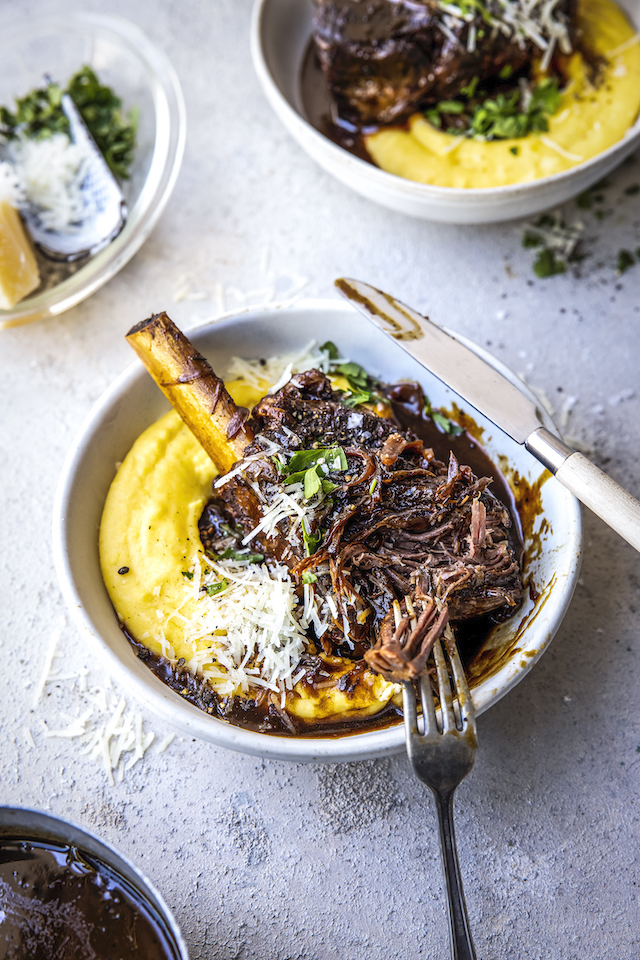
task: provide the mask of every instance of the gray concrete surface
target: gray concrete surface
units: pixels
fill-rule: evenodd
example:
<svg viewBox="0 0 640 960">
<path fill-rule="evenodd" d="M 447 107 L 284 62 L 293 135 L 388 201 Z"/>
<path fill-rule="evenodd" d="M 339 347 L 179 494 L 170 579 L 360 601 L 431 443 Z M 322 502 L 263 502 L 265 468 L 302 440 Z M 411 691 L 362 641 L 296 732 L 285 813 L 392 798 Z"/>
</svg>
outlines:
<svg viewBox="0 0 640 960">
<path fill-rule="evenodd" d="M 436 830 L 431 801 L 402 758 L 328 767 L 267 762 L 178 738 L 161 754 L 154 745 L 122 781 L 111 787 L 100 764 L 82 752 L 77 740 L 45 737 L 42 721 L 59 730 L 84 710 L 83 684 L 105 683 L 99 667 L 68 620 L 53 569 L 49 533 L 54 490 L 65 453 L 92 403 L 131 359 L 122 334 L 136 321 L 164 307 L 184 326 L 218 312 L 222 290 L 228 308 L 250 302 L 270 274 L 283 294 L 305 279 L 304 295 L 332 295 L 332 279 L 344 273 L 372 281 L 490 349 L 549 398 L 570 437 L 579 440 L 614 478 L 640 497 L 639 264 L 616 276 L 617 250 L 640 247 L 640 198 L 623 191 L 640 180 L 638 157 L 615 172 L 605 193 L 603 220 L 569 205 L 565 215 L 584 220 L 587 256 L 578 270 L 543 281 L 533 277 L 531 251 L 521 248 L 523 224 L 455 229 L 418 222 L 376 207 L 330 179 L 299 150 L 273 116 L 253 76 L 247 44 L 251 0 L 78 0 L 76 6 L 119 13 L 137 22 L 169 55 L 183 82 L 189 117 L 188 147 L 176 190 L 158 227 L 132 262 L 96 296 L 58 319 L 0 333 L 2 576 L 0 799 L 67 816 L 115 844 L 151 876 L 174 909 L 195 960 L 344 960 L 446 957 L 448 946 Z M 585 515 L 585 556 L 579 588 L 557 638 L 530 676 L 479 721 L 480 750 L 476 768 L 456 796 L 457 831 L 472 927 L 481 960 L 636 960 L 640 955 L 638 868 L 640 741 L 640 562 L 637 554 L 591 515 Z M 89 670 L 89 677 L 51 682 L 33 705 L 54 630 L 60 633 L 52 675 Z M 3 13 L 49 9 L 47 0 L 3 0 Z M 186 274 L 205 298 L 174 301 Z M 158 744 L 170 731 L 159 719 L 144 717 Z"/>
</svg>

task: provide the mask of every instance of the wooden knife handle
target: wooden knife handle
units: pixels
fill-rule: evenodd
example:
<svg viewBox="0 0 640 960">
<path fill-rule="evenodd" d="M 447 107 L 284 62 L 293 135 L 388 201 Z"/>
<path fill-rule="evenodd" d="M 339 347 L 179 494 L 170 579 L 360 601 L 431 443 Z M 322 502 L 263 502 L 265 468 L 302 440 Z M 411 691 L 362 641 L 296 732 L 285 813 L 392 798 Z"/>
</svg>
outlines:
<svg viewBox="0 0 640 960">
<path fill-rule="evenodd" d="M 640 503 L 618 484 L 600 470 L 580 453 L 573 452 L 556 471 L 556 478 L 583 503 L 637 550 L 640 551 Z"/>
</svg>

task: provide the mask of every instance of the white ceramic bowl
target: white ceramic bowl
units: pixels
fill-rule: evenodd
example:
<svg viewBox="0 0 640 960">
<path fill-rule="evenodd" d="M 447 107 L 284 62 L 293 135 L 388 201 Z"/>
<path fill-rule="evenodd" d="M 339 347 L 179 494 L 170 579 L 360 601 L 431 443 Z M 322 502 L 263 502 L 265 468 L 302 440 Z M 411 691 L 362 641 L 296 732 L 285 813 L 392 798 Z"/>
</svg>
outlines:
<svg viewBox="0 0 640 960">
<path fill-rule="evenodd" d="M 527 183 L 484 189 L 451 188 L 417 183 L 388 173 L 346 151 L 319 132 L 305 118 L 300 89 L 300 69 L 311 35 L 311 0 L 256 0 L 253 13 L 251 44 L 254 66 L 265 95 L 281 121 L 306 152 L 326 170 L 342 182 L 367 198 L 399 212 L 433 221 L 462 224 L 489 223 L 533 215 L 556 206 L 579 194 L 608 174 L 640 145 L 640 118 L 620 141 L 596 157 L 565 172 Z M 635 25 L 640 27 L 640 0 L 616 0 Z"/>
<path fill-rule="evenodd" d="M 138 361 L 123 373 L 98 402 L 69 453 L 58 488 L 54 512 L 54 556 L 59 579 L 71 613 L 85 633 L 92 648 L 103 657 L 109 670 L 141 701 L 183 733 L 251 754 L 291 760 L 349 760 L 380 756 L 404 749 L 404 730 L 401 724 L 382 730 L 338 737 L 298 738 L 267 735 L 236 727 L 198 710 L 160 681 L 136 656 L 119 626 L 101 577 L 98 552 L 98 529 L 107 492 L 114 476 L 116 462 L 122 460 L 140 433 L 166 411 L 169 404 Z M 566 612 L 579 570 L 581 551 L 581 517 L 578 503 L 564 487 L 551 478 L 539 490 L 545 518 L 538 516 L 527 540 L 526 576 L 532 578 L 539 598 L 535 602 L 528 596 L 518 614 L 497 628 L 483 654 L 482 675 L 470 677 L 476 710 L 484 712 L 527 674 L 551 640 Z M 350 306 L 333 300 L 309 300 L 287 307 L 244 312 L 191 330 L 188 336 L 222 376 L 232 356 L 271 356 L 304 347 L 314 337 L 333 340 L 342 352 L 388 383 L 403 379 L 419 380 L 434 405 L 450 409 L 454 401 L 464 410 L 463 402 Z M 473 417 L 483 431 L 482 444 L 494 462 L 503 456 L 521 479 L 534 484 L 544 470 L 525 450 L 475 412 Z M 526 388 L 495 360 L 487 358 L 525 392 Z"/>
<path fill-rule="evenodd" d="M 183 156 L 186 132 L 186 111 L 178 79 L 167 58 L 137 26 L 121 18 L 83 11 L 0 21 L 0 104 L 12 108 L 15 99 L 42 85 L 43 72 L 64 84 L 85 64 L 93 68 L 102 82 L 110 86 L 121 99 L 125 114 L 134 106 L 139 112 L 137 143 L 130 179 L 121 184 L 129 211 L 126 225 L 117 238 L 68 278 L 43 292 L 36 292 L 9 310 L 0 310 L 0 329 L 62 313 L 92 294 L 117 273 L 134 255 L 153 229 L 167 202 L 175 183 Z"/>
</svg>

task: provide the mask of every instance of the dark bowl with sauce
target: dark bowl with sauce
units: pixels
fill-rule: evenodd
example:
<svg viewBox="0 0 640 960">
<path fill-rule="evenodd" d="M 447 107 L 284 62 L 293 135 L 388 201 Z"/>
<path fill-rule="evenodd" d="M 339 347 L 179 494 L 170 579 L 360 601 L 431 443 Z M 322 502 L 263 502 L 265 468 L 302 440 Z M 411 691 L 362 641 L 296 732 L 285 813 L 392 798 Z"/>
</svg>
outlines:
<svg viewBox="0 0 640 960">
<path fill-rule="evenodd" d="M 529 453 L 478 413 L 466 409 L 462 400 L 351 307 L 337 300 L 302 300 L 291 306 L 261 308 L 226 317 L 189 331 L 190 340 L 224 378 L 232 357 L 262 358 L 302 351 L 311 340 L 335 342 L 342 355 L 361 364 L 371 375 L 384 382 L 418 381 L 435 409 L 441 409 L 466 431 L 464 459 L 488 457 L 504 483 L 503 496 L 519 519 L 524 558 L 525 599 L 512 618 L 492 626 L 480 644 L 469 645 L 466 667 L 476 711 L 487 710 L 526 676 L 549 645 L 570 603 L 580 569 L 582 533 L 579 503 Z M 169 404 L 138 361 L 120 376 L 95 407 L 70 451 L 59 484 L 54 511 L 53 547 L 57 572 L 70 612 L 106 665 L 134 696 L 185 736 L 202 739 L 246 753 L 269 758 L 319 762 L 347 761 L 384 756 L 404 750 L 404 726 L 396 713 L 383 728 L 369 722 L 340 733 L 284 736 L 261 732 L 211 715 L 188 700 L 184 689 L 174 689 L 141 659 L 118 622 L 101 575 L 97 536 L 105 500 L 117 467 L 141 433 L 169 410 Z M 479 347 L 467 344 L 531 397 L 530 391 L 511 372 Z M 545 426 L 555 429 L 547 416 Z"/>
<path fill-rule="evenodd" d="M 35 810 L 0 806 L 0 937 L 7 960 L 88 960 L 92 957 L 116 956 L 123 960 L 188 960 L 187 948 L 170 910 L 147 878 L 116 850 L 75 825 Z"/>
</svg>

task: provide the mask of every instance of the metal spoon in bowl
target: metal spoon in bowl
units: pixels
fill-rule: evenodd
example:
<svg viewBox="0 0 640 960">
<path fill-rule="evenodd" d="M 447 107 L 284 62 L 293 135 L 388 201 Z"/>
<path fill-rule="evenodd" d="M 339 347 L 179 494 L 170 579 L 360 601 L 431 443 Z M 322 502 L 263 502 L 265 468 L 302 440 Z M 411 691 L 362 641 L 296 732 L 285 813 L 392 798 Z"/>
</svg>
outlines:
<svg viewBox="0 0 640 960">
<path fill-rule="evenodd" d="M 96 253 L 112 241 L 122 230 L 127 218 L 127 207 L 121 189 L 91 135 L 81 115 L 69 94 L 63 94 L 61 104 L 62 108 L 69 121 L 71 141 L 83 149 L 81 191 L 87 216 L 72 225 L 68 232 L 55 231 L 42 225 L 41 211 L 36 204 L 30 203 L 21 211 L 28 230 L 34 242 L 46 256 L 53 260 L 71 262 Z"/>
</svg>

